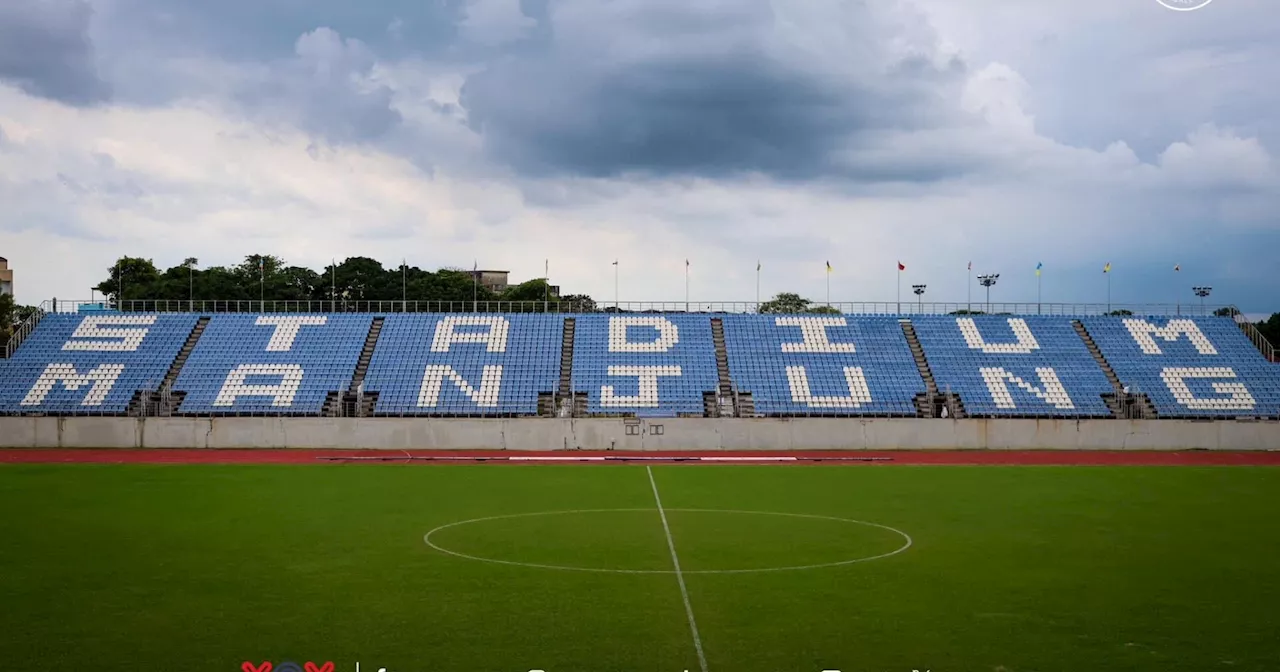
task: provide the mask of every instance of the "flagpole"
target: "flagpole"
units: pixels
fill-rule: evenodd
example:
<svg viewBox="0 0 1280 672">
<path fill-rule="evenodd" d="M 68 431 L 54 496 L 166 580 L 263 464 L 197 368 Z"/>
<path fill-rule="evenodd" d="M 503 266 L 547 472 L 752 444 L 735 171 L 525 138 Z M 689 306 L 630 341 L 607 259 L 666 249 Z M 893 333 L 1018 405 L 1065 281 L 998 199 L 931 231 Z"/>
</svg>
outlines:
<svg viewBox="0 0 1280 672">
<path fill-rule="evenodd" d="M 828 264 L 826 279 L 826 302 L 828 307 L 831 307 L 830 296 L 830 281 L 831 269 L 829 263 Z"/>
<path fill-rule="evenodd" d="M 901 315 L 901 275 L 902 271 L 900 262 L 898 262 L 899 268 L 897 274 L 897 314 Z"/>
<path fill-rule="evenodd" d="M 1042 277 L 1039 270 L 1037 270 L 1037 314 L 1042 314 Z"/>
<path fill-rule="evenodd" d="M 615 312 L 620 312 L 619 291 L 619 260 L 616 258 L 614 264 L 615 268 Z"/>
<path fill-rule="evenodd" d="M 968 268 L 968 279 L 966 284 L 968 293 L 967 298 L 967 313 L 972 313 L 972 301 L 971 297 L 972 289 L 972 263 L 969 261 Z"/>
<path fill-rule="evenodd" d="M 336 258 L 331 258 L 331 310 L 336 312 Z"/>
<path fill-rule="evenodd" d="M 549 297 L 549 258 L 544 260 L 544 312 L 548 311 Z"/>
<path fill-rule="evenodd" d="M 758 259 L 757 270 L 756 305 L 757 313 L 759 312 L 760 304 L 760 289 L 761 267 L 760 261 Z"/>
<path fill-rule="evenodd" d="M 686 285 L 686 302 L 685 312 L 688 313 L 690 306 L 689 274 L 690 270 L 689 260 L 686 258 L 685 286 Z"/>
<path fill-rule="evenodd" d="M 1175 301 L 1176 309 L 1175 307 L 1176 315 L 1180 316 L 1180 302 L 1181 294 L 1175 290 Z M 1180 264 L 1175 266 L 1174 270 L 1176 274 L 1180 271 Z M 1177 282 L 1175 279 L 1175 287 L 1177 287 Z"/>
<path fill-rule="evenodd" d="M 1110 313 L 1111 311 L 1111 274 L 1108 269 L 1107 276 L 1107 312 Z"/>
<path fill-rule="evenodd" d="M 402 312 L 407 305 L 407 258 L 402 258 Z"/>
</svg>

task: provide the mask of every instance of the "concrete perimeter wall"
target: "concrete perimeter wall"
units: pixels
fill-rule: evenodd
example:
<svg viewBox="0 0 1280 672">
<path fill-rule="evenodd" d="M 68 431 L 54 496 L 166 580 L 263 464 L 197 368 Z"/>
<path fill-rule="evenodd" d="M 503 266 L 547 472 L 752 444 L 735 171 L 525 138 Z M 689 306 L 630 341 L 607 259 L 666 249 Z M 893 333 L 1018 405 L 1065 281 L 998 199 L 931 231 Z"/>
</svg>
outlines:
<svg viewBox="0 0 1280 672">
<path fill-rule="evenodd" d="M 0 447 L 61 448 L 190 448 L 423 449 L 455 450 L 476 449 L 539 450 L 568 449 L 668 450 L 974 449 L 1115 449 L 1148 450 L 1205 449 L 1258 450 L 1280 448 L 1280 422 L 1148 420 L 922 419 L 650 419 L 566 419 L 268 418 L 260 417 L 192 418 L 57 417 L 0 417 Z"/>
</svg>

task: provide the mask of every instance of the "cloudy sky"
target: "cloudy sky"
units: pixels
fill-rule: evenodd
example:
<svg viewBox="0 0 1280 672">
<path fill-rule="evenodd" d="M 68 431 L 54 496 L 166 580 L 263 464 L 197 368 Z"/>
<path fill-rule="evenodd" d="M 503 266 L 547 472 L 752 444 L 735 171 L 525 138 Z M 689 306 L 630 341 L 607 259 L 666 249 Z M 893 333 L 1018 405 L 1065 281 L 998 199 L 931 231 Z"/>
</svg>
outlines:
<svg viewBox="0 0 1280 672">
<path fill-rule="evenodd" d="M 314 0 L 5 0 L 0 3 L 0 253 L 14 267 L 19 301 L 84 297 L 118 254 L 145 255 L 164 268 L 194 255 L 204 264 L 228 264 L 260 251 L 319 269 L 332 258 L 366 254 L 391 264 L 508 268 L 516 281 L 542 275 L 544 260 L 563 289 L 613 300 L 616 257 L 622 300 L 684 300 L 684 259 L 690 259 L 693 300 L 754 300 L 758 259 L 763 293 L 793 290 L 823 300 L 830 259 L 832 300 L 895 301 L 900 259 L 902 287 L 925 282 L 934 301 L 965 301 L 969 260 L 977 272 L 1001 272 L 993 299 L 1036 301 L 1035 264 L 1042 261 L 1044 301 L 1106 301 L 1105 262 L 1112 262 L 1114 302 L 1187 302 L 1192 284 L 1213 284 L 1216 298 L 1256 313 L 1280 310 L 1280 11 L 1275 0 L 1216 0 L 1199 11 L 1175 12 L 1152 0 Z"/>
</svg>

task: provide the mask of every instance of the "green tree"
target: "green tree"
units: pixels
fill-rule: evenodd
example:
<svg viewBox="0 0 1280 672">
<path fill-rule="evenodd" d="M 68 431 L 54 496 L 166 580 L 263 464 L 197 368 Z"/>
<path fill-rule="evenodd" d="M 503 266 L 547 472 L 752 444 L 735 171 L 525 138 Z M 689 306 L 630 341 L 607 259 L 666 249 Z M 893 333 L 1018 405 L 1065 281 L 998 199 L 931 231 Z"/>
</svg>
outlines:
<svg viewBox="0 0 1280 672">
<path fill-rule="evenodd" d="M 353 257 L 345 260 L 337 266 L 335 280 L 339 297 L 351 300 L 386 300 L 391 297 L 387 286 L 389 278 L 387 270 L 383 268 L 381 263 L 373 259 L 365 257 Z M 395 286 L 400 287 L 398 281 Z"/>
<path fill-rule="evenodd" d="M 840 314 L 839 310 L 833 307 L 824 305 L 813 305 L 813 302 L 797 294 L 784 292 L 778 294 L 770 300 L 760 305 L 758 310 L 759 314 L 792 314 L 799 313 L 822 314 Z"/>
<path fill-rule="evenodd" d="M 500 301 L 542 301 L 549 297 L 548 284 L 544 279 L 538 278 L 508 288 L 500 297 Z"/>
<path fill-rule="evenodd" d="M 119 259 L 108 271 L 108 279 L 98 284 L 94 289 L 117 303 L 122 300 L 151 299 L 166 293 L 160 285 L 160 274 L 151 260 L 126 256 Z"/>
<path fill-rule="evenodd" d="M 301 266 L 291 266 L 283 259 L 270 255 L 252 254 L 235 266 L 200 268 L 198 259 L 190 258 L 162 273 L 147 259 L 123 257 L 108 271 L 108 277 L 95 288 L 114 302 L 121 284 L 125 300 L 214 301 L 257 301 L 260 296 L 267 301 L 362 301 L 397 302 L 402 300 L 452 303 L 454 309 L 466 310 L 471 302 L 516 301 L 541 302 L 548 294 L 545 280 L 537 279 L 514 286 L 499 296 L 477 284 L 471 271 L 447 267 L 434 272 L 404 265 L 386 269 L 376 260 L 365 257 L 352 257 L 317 272 Z M 589 296 L 577 295 L 557 300 L 563 302 L 571 298 L 589 310 L 597 309 Z"/>
<path fill-rule="evenodd" d="M 585 313 L 596 312 L 598 309 L 597 303 L 589 296 L 580 294 L 562 296 L 559 300 L 559 310 L 563 312 L 576 312 Z"/>
<path fill-rule="evenodd" d="M 785 292 L 778 294 L 767 302 L 761 304 L 758 308 L 758 313 L 763 314 L 796 313 L 804 312 L 808 307 L 811 302 L 797 294 Z"/>
<path fill-rule="evenodd" d="M 17 324 L 16 313 L 16 305 L 12 295 L 0 293 L 0 335 L 4 336 L 3 340 L 7 342 L 7 338 L 11 334 L 13 326 Z"/>
<path fill-rule="evenodd" d="M 14 328 L 26 321 L 37 309 L 35 307 L 18 305 L 11 294 L 0 294 L 0 353 L 4 352 L 2 347 L 13 333 Z"/>
<path fill-rule="evenodd" d="M 1266 320 L 1256 323 L 1256 327 L 1272 346 L 1280 347 L 1280 313 L 1274 313 Z"/>
<path fill-rule="evenodd" d="M 311 269 L 295 266 L 290 266 L 280 269 L 272 276 L 269 288 L 273 300 L 296 301 L 312 300 L 323 285 L 321 276 Z"/>
</svg>

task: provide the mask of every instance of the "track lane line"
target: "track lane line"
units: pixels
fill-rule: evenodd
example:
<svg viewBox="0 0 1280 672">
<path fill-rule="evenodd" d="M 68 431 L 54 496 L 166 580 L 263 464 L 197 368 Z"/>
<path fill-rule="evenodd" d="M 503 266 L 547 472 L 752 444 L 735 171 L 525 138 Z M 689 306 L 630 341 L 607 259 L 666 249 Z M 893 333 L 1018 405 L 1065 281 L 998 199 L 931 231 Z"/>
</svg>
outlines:
<svg viewBox="0 0 1280 672">
<path fill-rule="evenodd" d="M 686 614 L 690 627 L 701 672 L 708 672 L 708 667 L 691 603 L 668 522 L 651 467 L 646 465 L 646 470 L 653 492 L 655 500 L 661 519 L 668 546 L 672 559 L 674 570 L 679 586 Z"/>
</svg>

